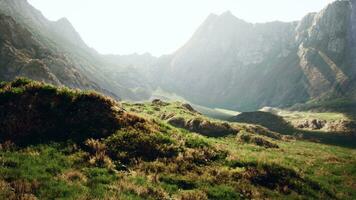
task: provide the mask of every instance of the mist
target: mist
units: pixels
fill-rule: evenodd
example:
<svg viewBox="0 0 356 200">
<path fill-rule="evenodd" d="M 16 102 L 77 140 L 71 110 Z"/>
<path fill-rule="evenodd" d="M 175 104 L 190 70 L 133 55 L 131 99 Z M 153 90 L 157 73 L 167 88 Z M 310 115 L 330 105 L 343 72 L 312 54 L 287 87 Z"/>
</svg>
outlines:
<svg viewBox="0 0 356 200">
<path fill-rule="evenodd" d="M 268 1 L 252 0 L 196 0 L 192 1 L 186 0 L 158 0 L 146 1 L 134 0 L 130 1 L 126 0 L 106 0 L 102 1 L 92 0 L 78 0 L 74 1 L 70 0 L 28 0 L 32 5 L 38 9 L 48 18 L 52 20 L 57 20 L 65 16 L 71 22 L 87 44 L 102 53 L 107 54 L 113 54 L 150 53 L 156 56 L 172 53 L 182 46 L 191 36 L 197 28 L 210 13 L 220 14 L 228 10 L 232 12 L 236 17 L 252 23 L 273 21 L 277 20 L 286 22 L 300 20 L 306 13 L 319 11 L 332 0 L 272 0 Z"/>
</svg>

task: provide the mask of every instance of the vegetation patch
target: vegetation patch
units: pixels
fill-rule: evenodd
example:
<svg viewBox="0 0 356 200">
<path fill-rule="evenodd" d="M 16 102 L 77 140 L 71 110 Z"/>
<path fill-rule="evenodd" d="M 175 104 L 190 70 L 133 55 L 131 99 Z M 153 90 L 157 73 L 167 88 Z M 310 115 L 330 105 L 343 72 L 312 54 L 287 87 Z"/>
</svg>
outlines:
<svg viewBox="0 0 356 200">
<path fill-rule="evenodd" d="M 193 118 L 189 120 L 186 120 L 182 117 L 174 117 L 170 119 L 169 118 L 168 123 L 176 127 L 181 128 L 207 136 L 214 137 L 220 137 L 237 133 L 239 130 L 224 122 L 214 122 L 200 118 Z"/>
<path fill-rule="evenodd" d="M 334 195 L 330 191 L 323 189 L 320 185 L 315 182 L 308 179 L 302 178 L 298 173 L 293 170 L 282 167 L 275 164 L 261 164 L 254 162 L 249 162 L 233 161 L 228 165 L 231 167 L 237 167 L 246 169 L 243 173 L 243 177 L 248 179 L 252 182 L 250 183 L 261 186 L 287 194 L 290 194 L 291 192 L 295 192 L 299 194 L 307 195 L 310 197 L 315 197 L 319 195 L 318 192 L 323 193 L 323 195 L 330 198 L 334 198 Z"/>
<path fill-rule="evenodd" d="M 89 138 L 100 138 L 109 136 L 118 129 L 129 126 L 145 123 L 143 119 L 124 112 L 121 108 L 120 104 L 109 98 L 93 92 L 83 92 L 66 88 L 59 88 L 46 84 L 22 78 L 19 78 L 12 82 L 2 84 L 0 90 L 0 141 L 10 140 L 17 143 L 23 143 L 30 144 L 42 142 L 46 142 L 50 140 L 57 141 L 63 141 L 68 139 L 76 141 L 83 141 Z"/>
<path fill-rule="evenodd" d="M 169 137 L 158 132 L 154 133 L 146 131 L 140 131 L 133 129 L 123 129 L 118 131 L 114 134 L 105 140 L 109 150 L 110 155 L 115 158 L 127 163 L 136 159 L 142 159 L 147 161 L 151 161 L 161 157 L 172 157 L 177 156 L 180 149 L 176 142 Z"/>
<path fill-rule="evenodd" d="M 41 132 L 49 137 L 40 141 L 31 141 L 23 146 L 19 139 L 37 135 L 33 130 L 30 135 L 17 135 L 18 139 L 13 142 L 5 139 L 0 144 L 0 199 L 143 199 L 176 199 L 180 200 L 237 199 L 351 199 L 356 196 L 354 189 L 356 174 L 354 169 L 356 155 L 354 149 L 308 142 L 300 140 L 286 141 L 286 136 L 258 125 L 230 123 L 210 119 L 183 107 L 181 102 L 167 103 L 163 102 L 132 104 L 124 103 L 122 107 L 116 102 L 100 104 L 101 100 L 87 100 L 95 104 L 95 114 L 99 111 L 112 113 L 115 126 L 107 132 L 101 130 L 101 121 L 97 125 L 93 120 L 88 127 L 94 127 L 94 132 L 87 132 L 88 129 L 77 128 L 60 129 L 54 132 L 49 131 Z M 23 101 L 27 106 L 36 105 L 35 113 L 40 112 L 37 103 L 42 97 L 52 103 L 57 98 L 69 99 L 66 106 L 53 107 L 60 113 L 77 101 L 86 102 L 79 110 L 92 105 L 85 100 L 90 93 L 54 87 L 25 79 L 20 79 L 11 83 L 0 83 L 1 101 L 7 102 L 5 109 L 19 106 L 16 101 Z M 229 135 L 213 133 L 215 137 L 207 137 L 196 131 L 211 126 L 235 130 Z M 178 128 L 166 122 L 173 117 L 181 118 L 194 129 Z M 33 94 L 28 92 L 32 85 L 39 85 L 41 89 Z M 81 137 L 68 140 L 73 134 Z M 89 112 L 75 111 L 82 114 L 91 115 Z M 13 104 L 5 99 L 13 97 Z M 52 115 L 44 115 L 50 122 Z M 74 130 L 70 132 L 59 132 L 63 130 Z M 64 91 L 66 98 L 60 96 Z M 27 97 L 33 100 L 29 104 Z M 32 116 L 32 110 L 26 114 Z M 168 118 L 161 118 L 165 113 Z M 243 142 L 236 142 L 236 137 Z M 72 119 L 70 115 L 64 119 Z M 266 149 L 279 147 L 280 149 Z M 23 119 L 18 116 L 17 120 Z M 262 148 L 255 145 L 266 147 Z"/>
<path fill-rule="evenodd" d="M 244 123 L 255 124 L 263 126 L 269 129 L 269 130 L 281 133 L 289 133 L 295 129 L 287 122 L 281 117 L 272 113 L 266 112 L 258 111 L 256 112 L 248 112 L 242 113 L 236 116 L 231 118 L 230 121 Z"/>
<path fill-rule="evenodd" d="M 0 90 L 0 137 L 2 141 L 7 140 L 11 140 L 18 143 L 31 143 L 39 141 L 58 140 L 72 139 L 73 140 L 82 140 L 89 137 L 98 138 L 107 136 L 122 126 L 118 120 L 118 116 L 122 114 L 119 104 L 109 98 L 105 97 L 93 92 L 82 92 L 65 88 L 59 88 L 39 82 L 31 81 L 21 78 L 3 85 Z"/>
<path fill-rule="evenodd" d="M 243 142 L 248 143 L 254 144 L 260 146 L 267 148 L 278 148 L 280 147 L 276 144 L 260 136 L 258 136 L 244 132 L 245 133 L 241 133 L 238 135 L 238 139 Z"/>
</svg>

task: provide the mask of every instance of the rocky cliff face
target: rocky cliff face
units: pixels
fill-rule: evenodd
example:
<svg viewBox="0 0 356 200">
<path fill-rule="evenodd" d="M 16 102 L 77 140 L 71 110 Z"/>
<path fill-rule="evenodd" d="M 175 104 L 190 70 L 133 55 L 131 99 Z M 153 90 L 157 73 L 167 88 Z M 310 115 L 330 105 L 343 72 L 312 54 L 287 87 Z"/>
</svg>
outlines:
<svg viewBox="0 0 356 200">
<path fill-rule="evenodd" d="M 139 73 L 129 68 L 116 63 L 111 62 L 86 45 L 69 21 L 64 18 L 57 21 L 49 21 L 37 10 L 30 5 L 26 0 L 0 0 L 0 11 L 1 17 L 0 38 L 1 57 L 0 66 L 0 80 L 11 80 L 17 76 L 24 76 L 37 80 L 41 80 L 58 85 L 65 85 L 71 87 L 85 89 L 94 89 L 114 97 L 131 100 L 138 100 L 150 97 L 150 89 L 149 84 L 145 82 L 145 78 Z"/>
<path fill-rule="evenodd" d="M 98 86 L 79 73 L 77 70 L 70 65 L 70 61 L 62 54 L 57 54 L 43 46 L 42 44 L 33 37 L 32 33 L 18 23 L 11 17 L 0 14 L 0 62 L 0 80 L 11 80 L 17 76 L 25 76 L 30 78 L 47 82 L 57 85 L 63 85 L 65 84 L 72 87 L 84 87 L 101 90 Z"/>
<path fill-rule="evenodd" d="M 306 26 L 304 30 L 298 30 L 296 34 L 299 39 L 299 48 L 298 53 L 300 60 L 300 65 L 305 75 L 308 79 L 309 84 L 308 91 L 312 97 L 319 97 L 332 92 L 342 94 L 346 92 L 345 90 L 353 77 L 352 61 L 347 57 L 350 50 L 348 46 L 351 43 L 349 34 L 352 33 L 350 24 L 351 10 L 350 2 L 346 1 L 336 1 L 317 14 L 313 16 L 310 26 Z"/>
<path fill-rule="evenodd" d="M 311 13 L 298 22 L 285 23 L 281 22 L 274 22 L 262 24 L 251 24 L 237 18 L 228 11 L 219 16 L 211 14 L 188 42 L 172 56 L 166 67 L 166 74 L 161 81 L 159 86 L 182 95 L 196 103 L 208 106 L 221 106 L 241 110 L 253 110 L 265 106 L 287 106 L 308 101 L 312 99 L 348 96 L 355 86 L 355 46 L 355 2 L 345 0 L 334 2 L 318 13 Z"/>
<path fill-rule="evenodd" d="M 352 66 L 353 70 L 352 75 L 355 76 L 356 76 L 356 39 L 356 1 L 352 1 L 351 6 L 351 18 L 349 26 L 352 29 L 349 29 L 349 34 L 350 46 L 349 46 L 351 50 L 348 55 L 352 60 Z"/>
<path fill-rule="evenodd" d="M 0 80 L 10 80 L 17 76 L 23 76 L 56 84 L 79 88 L 99 90 L 109 95 L 129 100 L 141 100 L 150 98 L 152 88 L 157 87 L 176 93 L 197 104 L 213 107 L 222 107 L 244 111 L 254 110 L 267 106 L 290 106 L 316 99 L 349 98 L 356 98 L 356 3 L 352 0 L 342 0 L 334 2 L 318 13 L 309 14 L 299 21 L 290 23 L 276 22 L 253 24 L 237 18 L 229 12 L 218 15 L 211 14 L 187 43 L 173 54 L 156 58 L 148 54 L 123 56 L 107 55 L 100 55 L 85 44 L 67 19 L 61 19 L 55 22 L 47 20 L 43 15 L 24 0 L 0 0 Z"/>
</svg>

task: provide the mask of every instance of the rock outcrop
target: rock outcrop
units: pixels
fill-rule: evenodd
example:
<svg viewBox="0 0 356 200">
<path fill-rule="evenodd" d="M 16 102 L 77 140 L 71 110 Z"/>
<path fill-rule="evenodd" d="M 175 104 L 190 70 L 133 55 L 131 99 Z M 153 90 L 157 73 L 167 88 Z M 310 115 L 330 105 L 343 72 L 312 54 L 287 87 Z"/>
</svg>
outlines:
<svg viewBox="0 0 356 200">
<path fill-rule="evenodd" d="M 356 130 L 356 126 L 355 122 L 348 120 L 339 120 L 331 121 L 315 119 L 311 119 L 309 120 L 305 120 L 294 122 L 293 125 L 294 126 L 299 129 L 312 130 L 318 130 L 330 132 L 343 133 L 347 133 L 354 134 Z"/>
<path fill-rule="evenodd" d="M 57 85 L 64 85 L 72 88 L 89 89 L 93 89 L 101 92 L 116 98 L 131 100 L 140 100 L 149 98 L 151 90 L 148 82 L 140 71 L 128 66 L 121 66 L 119 62 L 115 63 L 95 51 L 86 45 L 69 21 L 65 18 L 55 21 L 49 21 L 37 10 L 28 3 L 27 0 L 0 0 L 0 21 L 1 25 L 0 30 L 0 80 L 12 80 L 18 76 L 23 76 L 37 80 L 45 81 Z"/>
<path fill-rule="evenodd" d="M 338 97 L 349 98 L 355 93 L 356 67 L 355 63 L 356 31 L 355 1 L 342 0 L 333 2 L 320 12 L 306 15 L 301 21 L 288 23 L 278 22 L 252 24 L 237 18 L 229 12 L 218 15 L 211 14 L 187 43 L 170 57 L 165 57 L 156 67 L 166 74 L 157 76 L 159 87 L 181 95 L 194 103 L 212 107 L 224 107 L 242 111 L 249 111 L 258 109 L 265 106 L 288 106 L 314 99 L 325 99 Z"/>
</svg>

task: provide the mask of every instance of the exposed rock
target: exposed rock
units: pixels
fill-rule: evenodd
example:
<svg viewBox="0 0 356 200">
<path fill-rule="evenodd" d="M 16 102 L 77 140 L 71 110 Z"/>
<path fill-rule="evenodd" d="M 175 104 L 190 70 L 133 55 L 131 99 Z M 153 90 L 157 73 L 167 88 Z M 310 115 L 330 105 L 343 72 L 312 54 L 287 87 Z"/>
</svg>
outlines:
<svg viewBox="0 0 356 200">
<path fill-rule="evenodd" d="M 356 126 L 354 122 L 346 120 L 341 120 L 329 121 L 316 119 L 312 119 L 310 120 L 306 120 L 294 122 L 294 126 L 297 128 L 301 129 L 314 130 L 320 130 L 329 132 L 346 133 L 354 133 L 356 129 L 355 130 Z"/>
<path fill-rule="evenodd" d="M 262 137 L 253 135 L 251 134 L 245 133 L 241 133 L 240 135 L 239 133 L 238 139 L 246 143 L 250 143 L 267 148 L 278 148 L 280 147 L 276 144 Z"/>
<path fill-rule="evenodd" d="M 154 99 L 152 102 L 153 105 L 160 106 L 166 106 L 170 104 L 162 101 L 163 100 L 158 99 Z"/>
<path fill-rule="evenodd" d="M 141 100 L 149 98 L 151 94 L 151 89 L 145 77 L 135 68 L 123 66 L 111 62 L 85 44 L 70 22 L 64 18 L 57 21 L 52 21 L 48 20 L 37 10 L 25 0 L 0 0 L 0 80 L 10 81 L 19 76 L 23 76 L 33 79 L 38 80 L 57 85 L 64 85 L 73 88 L 96 90 L 112 97 L 130 100 Z"/>
<path fill-rule="evenodd" d="M 300 21 L 288 23 L 278 22 L 252 24 L 237 18 L 231 14 L 210 15 L 185 45 L 172 55 L 161 60 L 155 72 L 160 72 L 156 78 L 160 87 L 184 97 L 191 101 L 204 106 L 213 107 L 223 107 L 235 110 L 245 111 L 256 110 L 265 106 L 289 106 L 313 99 L 333 96 L 342 97 L 348 97 L 354 93 L 356 86 L 356 67 L 355 63 L 356 35 L 356 16 L 355 1 L 342 0 L 333 2 L 320 12 L 309 14 Z"/>
<path fill-rule="evenodd" d="M 180 128 L 187 128 L 186 126 L 186 122 L 184 118 L 182 117 L 174 117 L 170 118 L 167 122 L 173 126 Z"/>
<path fill-rule="evenodd" d="M 231 134 L 238 133 L 239 131 L 238 129 L 234 128 L 230 125 L 228 123 L 214 122 L 213 122 L 199 118 L 195 118 L 188 120 L 186 120 L 182 117 L 174 117 L 170 119 L 169 118 L 168 123 L 176 127 L 182 128 L 186 129 L 190 131 L 199 133 L 203 135 L 215 137 L 223 136 Z"/>
<path fill-rule="evenodd" d="M 356 123 L 351 121 L 341 120 L 337 121 L 327 122 L 323 128 L 325 130 L 329 132 L 334 132 L 347 133 L 351 134 L 356 135 Z"/>
<path fill-rule="evenodd" d="M 175 115 L 174 113 L 163 113 L 160 117 L 160 119 L 165 120 L 173 118 Z"/>
<path fill-rule="evenodd" d="M 188 111 L 196 113 L 198 112 L 189 104 L 188 103 L 184 103 L 183 105 L 182 103 L 182 107 L 186 108 Z"/>
<path fill-rule="evenodd" d="M 321 130 L 319 129 L 321 129 L 325 126 L 327 122 L 324 120 L 313 119 L 311 120 L 304 120 L 300 122 L 297 122 L 296 127 L 302 129 Z"/>
</svg>

